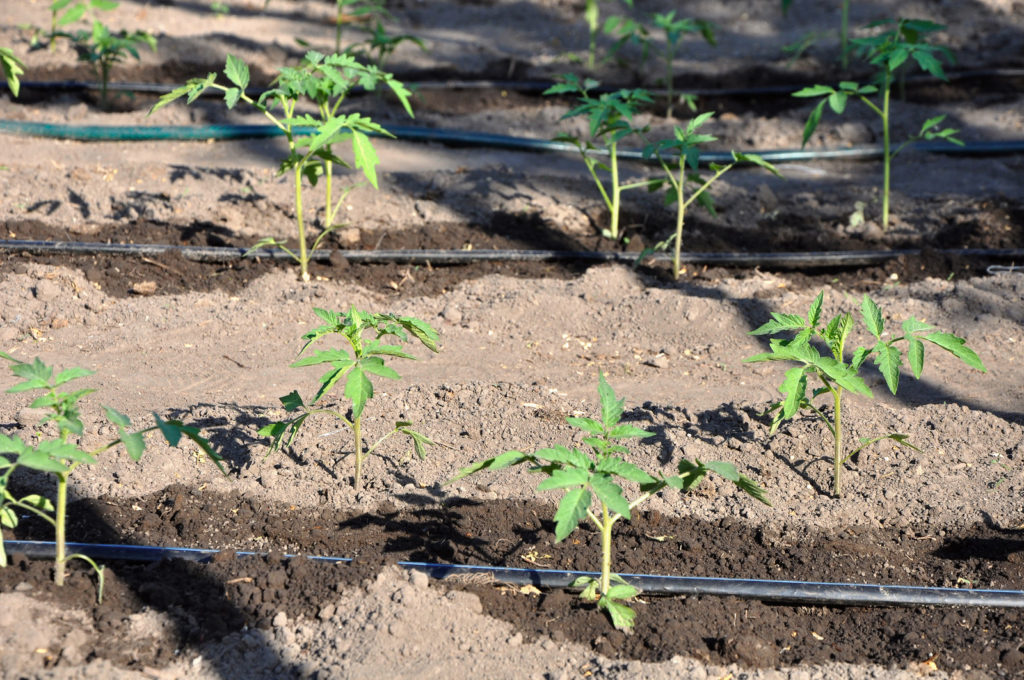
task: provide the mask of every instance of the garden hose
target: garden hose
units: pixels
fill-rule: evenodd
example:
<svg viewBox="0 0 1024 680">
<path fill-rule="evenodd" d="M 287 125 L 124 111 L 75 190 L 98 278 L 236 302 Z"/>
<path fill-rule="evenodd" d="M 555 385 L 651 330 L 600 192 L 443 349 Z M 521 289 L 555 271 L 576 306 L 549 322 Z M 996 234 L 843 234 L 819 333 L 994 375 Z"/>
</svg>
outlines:
<svg viewBox="0 0 1024 680">
<path fill-rule="evenodd" d="M 0 133 L 84 141 L 231 140 L 249 138 L 283 137 L 283 131 L 272 125 L 135 126 L 76 125 L 5 120 L 0 120 Z M 494 148 L 516 151 L 579 153 L 575 146 L 567 142 L 477 132 L 408 126 L 388 126 L 389 132 L 400 141 L 439 143 L 456 146 Z M 759 155 L 770 163 L 802 162 L 818 160 L 864 160 L 882 158 L 885 152 L 880 144 L 844 148 L 822 149 L 757 150 L 746 152 Z M 1024 152 L 1024 140 L 971 142 L 959 147 L 943 141 L 916 142 L 908 146 L 918 151 L 951 155 L 970 155 L 989 156 Z M 700 153 L 700 163 L 727 163 L 733 160 L 731 152 L 709 151 Z M 645 158 L 641 149 L 618 149 L 618 158 L 655 163 L 657 159 Z M 312 129 L 295 128 L 298 134 L 308 134 Z M 593 154 L 607 154 L 606 150 L 594 149 Z"/>
<path fill-rule="evenodd" d="M 560 261 L 613 262 L 635 264 L 641 254 L 630 252 L 533 250 L 429 250 L 316 250 L 309 253 L 310 260 L 324 262 L 339 256 L 352 263 L 375 264 L 453 265 L 497 261 L 526 261 L 537 262 Z M 922 255 L 922 249 L 883 251 L 842 251 L 763 253 L 726 252 L 720 253 L 682 253 L 680 263 L 712 266 L 801 268 L 861 266 L 878 265 L 901 257 Z M 124 255 L 144 257 L 175 254 L 187 259 L 202 262 L 229 262 L 243 258 L 248 251 L 244 248 L 158 244 L 132 244 L 15 240 L 0 240 L 0 252 L 25 253 L 37 255 Z M 947 249 L 930 251 L 941 255 L 999 259 L 1024 259 L 1024 249 Z M 293 260 L 291 253 L 278 249 L 259 249 L 250 257 L 278 260 Z M 642 255 L 641 262 L 667 262 L 672 260 L 671 253 L 659 252 Z"/>
<path fill-rule="evenodd" d="M 672 576 L 641 574 L 620 574 L 624 580 L 647 594 L 684 595 L 708 595 L 759 600 L 764 602 L 824 606 L 909 606 L 998 607 L 1024 608 L 1024 591 L 893 585 L 814 582 L 729 578 Z M 580 577 L 600 577 L 597 572 L 515 568 L 400 561 L 398 565 L 407 569 L 421 571 L 436 579 L 460 575 L 483 575 L 501 583 L 550 588 L 568 588 Z M 150 562 L 166 559 L 177 559 L 201 562 L 209 560 L 221 551 L 209 549 L 157 547 L 126 545 L 66 543 L 67 551 L 84 555 L 99 561 L 116 560 Z M 8 555 L 21 554 L 34 559 L 54 559 L 55 543 L 46 541 L 23 541 L 11 540 L 4 543 Z M 350 563 L 352 558 L 312 557 L 307 559 L 329 563 Z M 234 553 L 239 557 L 266 557 L 267 553 L 239 552 Z M 284 555 L 288 559 L 301 557 L 297 555 Z"/>
</svg>

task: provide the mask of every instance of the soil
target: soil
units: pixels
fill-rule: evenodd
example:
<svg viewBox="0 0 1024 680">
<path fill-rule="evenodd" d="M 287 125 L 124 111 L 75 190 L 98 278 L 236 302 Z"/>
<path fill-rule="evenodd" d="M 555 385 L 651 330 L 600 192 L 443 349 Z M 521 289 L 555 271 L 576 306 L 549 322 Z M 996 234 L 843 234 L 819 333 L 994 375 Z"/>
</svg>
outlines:
<svg viewBox="0 0 1024 680">
<path fill-rule="evenodd" d="M 102 604 L 91 572 L 76 561 L 59 589 L 46 562 L 15 554 L 0 575 L 0 676 L 33 678 L 471 677 L 594 678 L 978 678 L 1024 676 L 1023 616 L 1015 609 L 819 607 L 718 597 L 640 595 L 636 630 L 626 636 L 572 592 L 512 587 L 474 578 L 433 579 L 395 565 L 403 561 L 593 570 L 599 562 L 599 535 L 589 526 L 554 542 L 555 492 L 536 492 L 537 477 L 517 468 L 446 483 L 461 467 L 508 450 L 583 444 L 565 416 L 595 414 L 599 370 L 626 401 L 626 420 L 657 435 L 630 445 L 630 461 L 669 475 L 681 459 L 727 460 L 765 486 L 773 506 L 759 505 L 713 476 L 689 493 L 662 491 L 616 527 L 613 566 L 618 572 L 1018 590 L 1024 580 L 1024 281 L 1011 256 L 956 251 L 1024 248 L 1024 156 L 943 156 L 908 150 L 893 164 L 894 224 L 880 230 L 877 162 L 811 161 L 780 164 L 783 180 L 760 170 L 733 170 L 714 186 L 717 215 L 689 214 L 684 243 L 688 253 L 920 250 L 871 267 L 792 269 L 689 266 L 677 282 L 663 263 L 595 264 L 589 261 L 364 264 L 336 253 L 303 285 L 290 264 L 255 258 L 207 264 L 177 256 L 37 255 L 0 251 L 0 349 L 20 358 L 87 368 L 83 445 L 95 448 L 115 436 L 101 403 L 144 423 L 153 411 L 200 426 L 227 461 L 224 476 L 198 454 L 157 443 L 136 463 L 117 448 L 72 475 L 69 540 L 219 549 L 212 561 L 108 562 Z M 6 135 L 0 213 L 6 239 L 247 247 L 262 237 L 290 238 L 295 215 L 289 182 L 276 176 L 281 140 L 217 142 L 79 142 Z M 382 140 L 380 189 L 355 188 L 346 206 L 348 225 L 325 240 L 328 249 L 642 251 L 671 233 L 673 214 L 658 194 L 626 194 L 627 244 L 600 237 L 607 213 L 577 156 Z M 587 46 L 580 2 L 388 2 L 397 28 L 424 38 L 427 52 L 404 43 L 387 64 L 401 79 L 423 84 L 414 101 L 417 125 L 549 139 L 577 124 L 558 120 L 571 104 L 510 86 L 433 89 L 427 81 L 494 79 L 533 83 L 576 68 L 565 55 Z M 819 421 L 798 417 L 770 435 L 765 409 L 777 398 L 784 367 L 741 362 L 767 345 L 749 332 L 776 312 L 802 314 L 821 289 L 827 314 L 856 309 L 864 292 L 879 303 L 893 327 L 909 315 L 966 338 L 990 371 L 971 371 L 946 353 L 930 352 L 920 381 L 905 373 L 894 397 L 872 367 L 867 376 L 876 398 L 844 401 L 847 440 L 900 431 L 917 449 L 884 441 L 862 451 L 846 466 L 844 498 L 832 499 L 827 435 Z M 313 418 L 290 448 L 270 455 L 259 428 L 285 415 L 277 398 L 294 390 L 311 394 L 320 370 L 290 367 L 318 308 L 345 310 L 352 306 L 420 317 L 441 331 L 441 351 L 394 363 L 403 380 L 379 382 L 364 419 L 367 440 L 376 441 L 396 419 L 411 420 L 437 443 L 422 462 L 394 439 L 368 460 L 362 490 L 353 491 L 349 435 L 330 418 Z M 855 27 L 899 12 L 947 24 L 937 38 L 958 53 L 949 84 L 911 79 L 893 114 L 898 136 L 941 112 L 968 142 L 1020 139 L 1024 4 L 987 2 L 861 3 L 852 8 Z M 154 30 L 160 50 L 117 65 L 114 81 L 172 83 L 221 69 L 228 51 L 250 62 L 257 84 L 303 53 L 291 37 L 331 50 L 333 2 L 228 2 L 230 14 L 215 17 L 203 4 L 126 2 L 108 18 L 113 28 Z M 699 1 L 682 10 L 720 26 L 717 48 L 690 41 L 676 63 L 678 87 L 718 90 L 835 81 L 838 45 L 832 34 L 792 61 L 780 48 L 838 23 L 834 3 L 797 1 L 783 18 L 776 3 Z M 122 95 L 102 107 L 92 91 L 28 86 L 17 99 L 0 98 L 0 118 L 55 123 L 144 126 L 261 122 L 258 116 L 207 99 L 146 115 L 152 95 Z M 801 99 L 720 91 L 699 97 L 721 149 L 798 149 L 809 105 Z M 67 45 L 32 50 L 26 24 L 49 26 L 46 3 L 17 3 L 0 26 L 0 40 L 26 61 L 26 81 L 91 80 Z M 877 120 L 852 105 L 843 119 L 827 114 L 809 147 L 845 147 L 879 142 Z M 34 441 L 53 433 L 21 393 L 0 396 L 0 431 Z M 625 64 L 603 63 L 592 74 L 616 87 L 659 84 L 633 53 Z M 366 95 L 349 104 L 388 125 L 410 124 L 384 99 Z M 54 491 L 46 476 L 19 470 L 11 482 L 15 494 Z M 47 526 L 26 518 L 4 538 L 50 540 Z M 658 135 L 675 124 L 656 109 L 639 116 Z M 287 555 L 350 557 L 352 563 L 325 563 Z M 653 176 L 651 166 L 628 165 L 631 177 Z M 637 2 L 640 15 L 670 3 Z"/>
</svg>

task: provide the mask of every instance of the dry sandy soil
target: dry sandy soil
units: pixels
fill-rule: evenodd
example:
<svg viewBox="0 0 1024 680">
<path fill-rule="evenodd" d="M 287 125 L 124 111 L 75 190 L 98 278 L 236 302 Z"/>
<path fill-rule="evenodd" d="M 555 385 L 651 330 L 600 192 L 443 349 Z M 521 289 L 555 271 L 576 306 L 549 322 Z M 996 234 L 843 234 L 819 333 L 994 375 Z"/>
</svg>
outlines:
<svg viewBox="0 0 1024 680">
<path fill-rule="evenodd" d="M 585 261 L 363 264 L 338 255 L 314 267 L 315 281 L 302 285 L 293 267 L 252 260 L 207 264 L 177 256 L 140 258 L 0 253 L 0 349 L 20 358 L 88 368 L 84 446 L 98 446 L 111 436 L 101 403 L 144 423 L 152 411 L 198 424 L 226 458 L 226 476 L 193 452 L 152 444 L 139 464 L 118 449 L 73 474 L 70 540 L 257 551 L 263 557 L 109 564 L 105 603 L 97 605 L 92 574 L 76 565 L 65 588 L 52 586 L 48 564 L 16 555 L 0 575 L 0 677 L 230 678 L 311 677 L 660 678 L 1009 677 L 1024 674 L 1023 617 L 1012 609 L 820 607 L 703 596 L 641 596 L 636 633 L 623 636 L 594 608 L 561 591 L 524 590 L 473 579 L 433 580 L 394 566 L 400 560 L 587 570 L 598 564 L 598 534 L 587 527 L 559 544 L 553 540 L 555 493 L 535 491 L 537 477 L 517 468 L 445 484 L 461 467 L 504 451 L 580 442 L 564 416 L 595 414 L 599 370 L 626 401 L 626 419 L 657 434 L 630 447 L 631 461 L 669 475 L 681 459 L 728 460 L 765 487 L 773 505 L 763 507 L 713 477 L 689 494 L 662 492 L 616 530 L 615 568 L 620 572 L 1011 589 L 1024 585 L 1024 278 L 1005 257 L 965 257 L 956 249 L 1024 249 L 1023 156 L 944 156 L 908 151 L 894 166 L 894 227 L 880 232 L 877 162 L 806 161 L 779 165 L 785 180 L 748 168 L 730 173 L 714 189 L 719 216 L 693 215 L 687 226 L 687 251 L 915 250 L 879 265 L 799 271 L 692 266 L 675 282 L 662 264 L 593 264 Z M 1 219 L 7 239 L 245 246 L 264 236 L 290 237 L 294 215 L 288 182 L 276 176 L 281 140 L 82 142 L 3 135 Z M 666 237 L 673 217 L 657 195 L 627 195 L 629 245 L 598 237 L 606 214 L 577 156 L 381 141 L 381 189 L 357 188 L 346 207 L 349 224 L 328 245 L 345 249 L 524 249 L 637 251 Z M 876 398 L 847 398 L 847 438 L 904 432 L 919 450 L 878 443 L 848 464 L 844 498 L 831 498 L 827 435 L 818 421 L 800 417 L 770 437 L 764 411 L 777 397 L 784 366 L 741 362 L 767 345 L 748 333 L 775 312 L 802 314 L 821 289 L 827 314 L 857 309 L 865 292 L 879 303 L 893 328 L 909 315 L 964 337 L 990 370 L 982 374 L 932 350 L 920 381 L 905 373 L 895 398 L 872 367 L 866 373 Z M 290 367 L 318 307 L 342 311 L 352 306 L 424 318 L 441 332 L 440 352 L 396 363 L 402 381 L 381 381 L 366 414 L 368 440 L 407 418 L 437 442 L 424 461 L 409 459 L 405 442 L 389 441 L 368 462 L 363 490 L 352 491 L 349 435 L 328 418 L 312 421 L 292 447 L 271 455 L 257 429 L 284 415 L 277 398 L 293 390 L 312 395 L 320 369 Z M 403 45 L 388 65 L 410 83 L 454 79 L 546 80 L 575 66 L 565 56 L 587 44 L 579 4 L 542 2 L 389 2 L 397 29 L 423 37 L 427 52 Z M 959 54 L 950 85 L 911 81 L 894 119 L 901 135 L 929 116 L 946 113 L 965 141 L 1007 141 L 1024 137 L 1019 77 L 991 71 L 1023 66 L 1024 5 L 988 2 L 855 2 L 854 26 L 898 13 L 946 23 L 939 39 Z M 160 50 L 117 67 L 115 81 L 172 83 L 220 69 L 228 51 L 249 62 L 259 83 L 302 54 L 292 36 L 330 50 L 332 3 L 273 1 L 269 4 L 230 2 L 231 14 L 217 18 L 202 2 L 122 3 L 110 25 L 154 30 Z M 834 3 L 797 0 L 785 19 L 771 2 L 687 2 L 681 12 L 717 22 L 719 47 L 691 43 L 676 63 L 680 85 L 704 89 L 835 81 L 837 45 L 830 36 L 792 63 L 780 47 L 838 24 Z M 424 84 L 414 101 L 417 125 L 548 139 L 578 123 L 558 121 L 570 104 L 511 88 L 438 90 Z M 0 98 L 0 120 L 144 126 L 261 122 L 209 99 L 146 117 L 151 95 L 122 95 L 105 111 L 91 93 L 26 87 L 19 99 Z M 797 149 L 809 105 L 786 97 L 718 93 L 700 97 L 722 149 Z M 46 2 L 18 2 L 2 21 L 0 39 L 26 61 L 26 81 L 91 79 L 66 45 L 32 51 L 24 24 L 49 25 Z M 852 107 L 847 118 L 826 117 L 811 147 L 876 144 L 881 134 L 871 115 Z M 0 430 L 29 439 L 48 435 L 22 393 L 0 395 Z M 603 64 L 595 74 L 609 84 L 655 86 L 654 75 L 636 67 Z M 410 124 L 387 100 L 362 96 L 351 103 L 387 124 Z M 52 492 L 48 479 L 19 471 L 14 490 Z M 346 567 L 286 559 L 284 553 L 353 557 Z M 46 527 L 23 521 L 15 538 L 50 539 Z M 658 134 L 674 124 L 652 110 L 640 115 Z M 654 173 L 639 164 L 626 170 L 634 178 Z M 667 4 L 638 2 L 642 14 Z"/>
</svg>

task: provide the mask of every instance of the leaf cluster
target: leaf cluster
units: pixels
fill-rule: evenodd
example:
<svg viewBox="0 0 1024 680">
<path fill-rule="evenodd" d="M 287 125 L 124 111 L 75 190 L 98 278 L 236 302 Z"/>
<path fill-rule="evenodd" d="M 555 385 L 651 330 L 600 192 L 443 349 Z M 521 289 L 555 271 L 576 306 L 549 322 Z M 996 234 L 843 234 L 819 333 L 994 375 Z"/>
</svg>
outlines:
<svg viewBox="0 0 1024 680">
<path fill-rule="evenodd" d="M 260 435 L 272 437 L 271 453 L 284 443 L 290 445 L 308 416 L 318 412 L 330 412 L 350 426 L 360 418 L 367 402 L 374 396 L 373 376 L 400 380 L 399 374 L 384 362 L 388 358 L 416 359 L 398 344 L 386 342 L 386 338 L 396 338 L 401 344 L 417 340 L 433 352 L 438 352 L 438 333 L 429 324 L 413 317 L 366 312 L 353 308 L 344 314 L 317 308 L 313 310 L 324 323 L 303 335 L 305 342 L 292 366 L 297 367 L 327 364 L 328 370 L 319 379 L 320 384 L 313 398 L 307 404 L 296 390 L 279 399 L 286 412 L 300 414 L 291 420 L 272 423 L 258 430 Z M 313 407 L 344 379 L 344 397 L 353 403 L 348 417 L 333 409 L 318 409 Z M 316 350 L 309 356 L 300 357 L 312 344 L 328 335 L 340 335 L 347 347 Z M 432 443 L 426 437 L 409 429 L 411 423 L 400 421 L 396 424 L 396 430 L 411 437 L 418 456 L 423 458 L 423 445 Z"/>
<path fill-rule="evenodd" d="M 635 128 L 632 123 L 633 118 L 644 104 L 654 103 L 649 94 L 645 89 L 622 89 L 609 93 L 603 93 L 595 97 L 590 92 L 601 83 L 595 80 L 588 78 L 582 80 L 574 74 L 566 74 L 562 76 L 563 82 L 555 84 L 543 92 L 544 95 L 553 95 L 576 94 L 579 104 L 562 116 L 562 120 L 579 116 L 587 116 L 590 139 L 613 145 L 631 134 L 642 133 L 647 128 Z M 561 134 L 560 139 L 580 144 L 576 137 Z"/>
<path fill-rule="evenodd" d="M 14 97 L 18 97 L 20 90 L 20 76 L 24 74 L 24 63 L 16 56 L 11 48 L 5 47 L 0 47 L 0 69 L 3 73 L 9 89 Z"/>
<path fill-rule="evenodd" d="M 826 323 L 822 322 L 823 291 L 810 304 L 807 316 L 772 312 L 772 319 L 753 331 L 750 335 L 775 335 L 781 333 L 796 333 L 791 339 L 771 338 L 769 345 L 771 351 L 746 358 L 745 362 L 778 361 L 794 361 L 801 365 L 788 370 L 780 389 L 785 398 L 771 408 L 778 409 L 770 429 L 773 433 L 782 421 L 793 417 L 802 408 L 816 409 L 809 399 L 841 389 L 872 398 L 874 394 L 858 373 L 870 357 L 883 377 L 891 393 L 896 393 L 902 368 L 905 360 L 915 378 L 919 379 L 924 367 L 926 342 L 951 353 L 969 366 L 985 372 L 985 368 L 977 354 L 967 346 L 964 339 L 949 333 L 936 331 L 930 325 L 911 317 L 901 323 L 902 335 L 886 338 L 885 324 L 879 307 L 868 295 L 863 296 L 860 312 L 863 323 L 875 340 L 871 346 L 857 346 L 849 359 L 845 359 L 845 345 L 854 327 L 854 318 L 850 312 L 839 313 Z M 817 376 L 824 387 L 813 390 L 811 398 L 807 397 L 808 378 Z M 823 343 L 828 352 L 823 355 L 814 341 Z M 896 345 L 906 344 L 905 351 Z"/>
</svg>

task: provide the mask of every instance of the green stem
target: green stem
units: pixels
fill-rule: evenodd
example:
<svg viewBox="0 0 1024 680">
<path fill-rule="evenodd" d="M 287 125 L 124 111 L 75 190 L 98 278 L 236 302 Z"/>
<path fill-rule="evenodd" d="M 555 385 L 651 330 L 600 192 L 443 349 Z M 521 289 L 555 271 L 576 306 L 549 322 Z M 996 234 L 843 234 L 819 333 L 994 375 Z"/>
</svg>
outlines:
<svg viewBox="0 0 1024 680">
<path fill-rule="evenodd" d="M 889 223 L 890 179 L 891 156 L 890 151 L 890 126 L 889 122 L 890 100 L 891 74 L 887 71 L 885 77 L 883 96 L 882 118 L 883 124 L 883 145 L 884 149 L 883 186 L 882 227 L 883 231 L 887 231 Z"/>
<path fill-rule="evenodd" d="M 670 47 L 666 52 L 666 75 L 667 103 L 666 118 L 673 118 L 674 101 L 673 82 L 673 69 L 674 51 Z"/>
<path fill-rule="evenodd" d="M 619 237 L 619 221 L 621 188 L 619 182 L 619 173 L 617 159 L 617 144 L 613 142 L 609 144 L 610 164 L 610 168 L 612 187 L 612 199 L 610 208 L 611 214 L 611 219 L 609 231 L 612 239 L 617 241 Z"/>
<path fill-rule="evenodd" d="M 304 282 L 310 282 L 310 277 L 308 270 L 308 257 L 306 245 L 305 230 L 305 226 L 303 216 L 302 191 L 302 165 L 295 167 L 294 174 L 294 183 L 296 214 L 296 218 L 298 229 L 299 253 L 299 260 L 301 271 L 301 277 Z"/>
<path fill-rule="evenodd" d="M 842 390 L 838 388 L 833 392 L 834 398 L 834 424 L 833 428 L 834 440 L 834 495 L 837 499 L 841 497 L 841 474 L 843 462 L 842 451 L 843 451 L 842 442 L 841 417 L 841 400 Z"/>
<path fill-rule="evenodd" d="M 57 489 L 55 515 L 55 538 L 56 550 L 54 566 L 54 581 L 57 586 L 63 586 L 65 580 L 66 554 L 66 519 L 67 497 L 67 473 L 56 473 L 57 483 Z"/>
<path fill-rule="evenodd" d="M 362 471 L 362 467 L 364 455 L 362 449 L 361 420 L 361 416 L 353 419 L 352 427 L 354 436 L 355 456 L 354 488 L 356 492 L 360 492 L 362 483 L 361 479 Z"/>
<path fill-rule="evenodd" d="M 687 203 L 682 196 L 683 185 L 685 181 L 685 168 L 681 172 L 681 178 L 680 183 L 676 185 L 677 197 L 676 235 L 674 247 L 673 262 L 673 278 L 678 280 L 681 269 L 681 246 Z"/>
<path fill-rule="evenodd" d="M 602 551 L 601 572 L 600 593 L 603 597 L 610 591 L 611 557 L 612 539 L 611 532 L 615 521 L 609 517 L 608 508 L 603 502 L 601 505 L 602 513 L 602 521 L 600 525 Z"/>
</svg>

